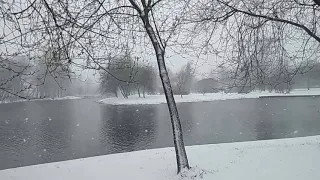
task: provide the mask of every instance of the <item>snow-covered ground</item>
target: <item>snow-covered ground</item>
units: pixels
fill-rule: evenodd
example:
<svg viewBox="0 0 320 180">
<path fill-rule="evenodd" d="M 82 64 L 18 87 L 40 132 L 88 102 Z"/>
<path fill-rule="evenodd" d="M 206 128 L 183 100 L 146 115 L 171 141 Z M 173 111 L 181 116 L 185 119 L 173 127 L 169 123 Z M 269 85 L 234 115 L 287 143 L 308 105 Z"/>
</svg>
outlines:
<svg viewBox="0 0 320 180">
<path fill-rule="evenodd" d="M 1 101 L 0 100 L 0 104 L 10 103 L 19 102 L 31 101 L 35 101 L 50 100 L 66 100 L 71 99 L 69 100 L 74 99 L 82 99 L 82 97 L 72 96 L 67 96 L 63 97 L 50 98 L 36 99 L 23 99 L 11 101 L 5 101 L 7 100 Z"/>
<path fill-rule="evenodd" d="M 125 153 L 93 157 L 81 159 L 51 163 L 4 170 L 0 171 L 0 180 L 86 180 L 90 179 L 99 180 L 113 179 L 118 180 L 129 180 L 133 179 L 146 180 L 160 180 L 201 179 L 200 176 L 203 176 L 203 180 L 230 180 L 234 179 L 241 180 L 299 180 L 303 179 L 310 180 L 320 180 L 320 172 L 318 169 L 320 165 L 320 136 L 312 136 L 308 137 L 274 140 L 233 143 L 210 145 L 204 145 L 190 146 L 186 147 L 190 165 L 194 168 L 189 171 L 183 173 L 184 179 L 180 175 L 176 175 L 176 165 L 174 149 L 170 148 L 155 149 Z"/>
<path fill-rule="evenodd" d="M 315 95 L 320 95 L 320 89 L 309 89 L 311 90 L 303 89 L 296 89 L 287 94 L 264 91 L 257 91 L 246 94 L 230 93 L 209 93 L 204 95 L 202 94 L 195 94 L 183 95 L 182 99 L 179 95 L 175 95 L 175 100 L 177 103 L 186 102 L 200 102 L 220 100 L 234 99 L 253 98 L 257 98 L 265 96 L 292 96 Z M 97 101 L 100 103 L 116 105 L 142 104 L 159 104 L 166 103 L 166 100 L 164 95 L 149 95 L 145 97 L 147 98 L 140 98 L 136 95 L 132 95 L 134 96 L 130 96 L 128 99 L 122 98 L 108 98 Z"/>
</svg>

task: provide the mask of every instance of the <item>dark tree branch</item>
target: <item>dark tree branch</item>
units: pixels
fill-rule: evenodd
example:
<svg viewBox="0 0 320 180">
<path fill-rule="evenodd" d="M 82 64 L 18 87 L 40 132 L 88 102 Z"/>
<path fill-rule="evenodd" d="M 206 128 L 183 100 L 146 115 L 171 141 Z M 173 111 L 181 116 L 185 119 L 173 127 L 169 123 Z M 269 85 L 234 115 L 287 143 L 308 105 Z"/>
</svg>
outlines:
<svg viewBox="0 0 320 180">
<path fill-rule="evenodd" d="M 320 43 L 320 37 L 318 36 L 310 30 L 310 29 L 303 25 L 289 20 L 282 19 L 275 17 L 270 17 L 265 15 L 261 15 L 255 14 L 251 12 L 243 11 L 231 6 L 227 3 L 219 1 L 220 2 L 227 6 L 234 11 L 237 12 L 251 16 L 256 17 L 262 18 L 273 21 L 280 22 L 292 25 L 299 28 L 303 29 L 303 30 L 317 41 Z"/>
</svg>

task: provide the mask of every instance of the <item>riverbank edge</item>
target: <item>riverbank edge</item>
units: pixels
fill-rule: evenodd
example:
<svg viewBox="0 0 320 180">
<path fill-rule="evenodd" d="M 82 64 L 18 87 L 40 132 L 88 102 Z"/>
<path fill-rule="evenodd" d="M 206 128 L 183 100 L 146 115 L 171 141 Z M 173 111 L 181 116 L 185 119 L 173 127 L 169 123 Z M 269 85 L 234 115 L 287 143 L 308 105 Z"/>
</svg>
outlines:
<svg viewBox="0 0 320 180">
<path fill-rule="evenodd" d="M 24 180 L 26 179 L 39 180 L 74 179 L 81 180 L 93 179 L 97 180 L 112 179 L 123 180 L 134 179 L 147 180 L 152 179 L 156 180 L 201 179 L 205 180 L 213 179 L 217 180 L 228 179 L 249 179 L 270 180 L 285 179 L 296 180 L 301 179 L 316 180 L 320 179 L 320 171 L 317 170 L 320 164 L 320 136 L 305 137 L 271 140 L 230 143 L 188 146 L 186 148 L 190 164 L 193 168 L 189 171 L 183 172 L 183 179 L 180 175 L 176 175 L 176 166 L 174 148 L 171 147 L 167 148 L 154 149 L 85 158 L 31 166 L 9 169 L 0 171 L 0 180 Z"/>
<path fill-rule="evenodd" d="M 183 95 L 182 98 L 178 95 L 174 95 L 176 103 L 199 102 L 208 102 L 221 100 L 244 99 L 267 98 L 271 98 L 294 97 L 316 97 L 320 96 L 320 88 L 315 90 L 294 90 L 289 93 L 283 93 L 283 94 L 271 92 L 263 91 L 257 91 L 245 94 L 231 93 L 215 93 L 199 94 L 195 94 Z M 149 95 L 145 98 L 139 97 L 136 95 L 132 95 L 127 99 L 120 97 L 118 98 L 114 97 L 102 99 L 96 102 L 101 104 L 118 105 L 133 105 L 154 104 L 165 104 L 166 100 L 164 95 Z"/>
<path fill-rule="evenodd" d="M 15 103 L 22 102 L 37 101 L 41 101 L 56 100 L 74 100 L 83 99 L 86 97 L 70 96 L 65 96 L 67 97 L 55 98 L 50 98 L 34 99 L 22 99 L 10 101 L 0 101 L 0 104 L 4 104 Z"/>
</svg>

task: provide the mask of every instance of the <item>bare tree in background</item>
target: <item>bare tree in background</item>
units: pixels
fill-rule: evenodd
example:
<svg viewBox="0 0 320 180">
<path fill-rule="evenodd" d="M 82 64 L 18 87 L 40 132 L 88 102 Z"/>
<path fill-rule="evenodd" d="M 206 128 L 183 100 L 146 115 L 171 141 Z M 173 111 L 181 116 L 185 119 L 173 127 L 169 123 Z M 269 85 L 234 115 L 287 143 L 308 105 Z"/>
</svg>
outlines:
<svg viewBox="0 0 320 180">
<path fill-rule="evenodd" d="M 109 62 L 108 63 L 107 67 L 104 68 L 108 70 L 109 71 L 101 70 L 100 73 L 100 78 L 101 82 L 100 84 L 100 88 L 102 91 L 102 93 L 107 92 L 112 93 L 117 97 L 118 97 L 117 93 L 119 89 L 123 97 L 127 99 L 131 93 L 134 87 L 133 88 L 133 83 L 136 82 L 137 74 L 140 70 L 138 60 L 131 57 L 131 55 L 127 52 L 125 54 L 115 58 L 111 59 L 105 59 Z M 114 77 L 120 78 L 120 79 L 124 81 L 120 81 Z"/>
<path fill-rule="evenodd" d="M 28 92 L 25 91 L 30 90 L 31 84 L 31 78 L 34 74 L 34 71 L 32 71 L 32 64 L 29 63 L 27 57 L 23 56 L 13 56 L 15 57 L 1 56 L 0 54 L 0 100 L 7 99 L 8 100 L 19 98 L 24 98 L 26 97 Z"/>
<path fill-rule="evenodd" d="M 150 94 L 154 94 L 156 89 L 155 90 L 156 82 L 156 76 L 155 71 L 152 66 L 148 65 L 140 65 L 138 68 L 138 72 L 136 77 L 135 79 L 136 89 L 138 92 L 139 97 L 141 97 L 141 92 L 144 98 L 146 93 Z"/>
<path fill-rule="evenodd" d="M 191 67 L 191 63 L 188 63 L 186 66 L 182 67 L 180 71 L 177 73 L 176 78 L 176 85 L 175 83 L 177 93 L 180 94 L 180 95 L 182 99 L 182 95 L 186 95 L 190 93 L 192 81 L 193 79 L 193 71 Z"/>
</svg>

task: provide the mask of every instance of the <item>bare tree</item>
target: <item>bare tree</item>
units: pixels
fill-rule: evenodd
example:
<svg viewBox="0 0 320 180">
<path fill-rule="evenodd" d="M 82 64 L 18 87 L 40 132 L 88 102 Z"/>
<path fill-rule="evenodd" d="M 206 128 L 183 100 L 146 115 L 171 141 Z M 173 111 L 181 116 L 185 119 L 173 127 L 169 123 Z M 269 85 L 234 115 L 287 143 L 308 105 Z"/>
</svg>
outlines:
<svg viewBox="0 0 320 180">
<path fill-rule="evenodd" d="M 31 82 L 32 77 L 35 73 L 33 69 L 32 70 L 32 65 L 26 56 L 12 56 L 14 57 L 6 56 L 1 56 L 0 54 L 0 99 L 3 100 L 1 99 L 13 100 L 17 98 L 22 98 L 26 99 L 27 98 L 32 86 L 32 80 Z"/>
<path fill-rule="evenodd" d="M 117 92 L 119 89 L 124 98 L 128 98 L 133 88 L 133 83 L 137 81 L 136 80 L 137 74 L 140 70 L 138 63 L 138 57 L 134 60 L 128 52 L 125 53 L 125 54 L 115 58 L 109 59 L 107 59 L 108 63 L 107 67 L 104 68 L 108 70 L 109 71 L 101 70 L 100 73 L 100 78 L 101 82 L 100 85 L 100 89 L 104 92 L 109 92 L 113 93 L 117 98 Z M 116 77 L 121 79 L 124 81 L 120 81 L 114 77 Z"/>
<path fill-rule="evenodd" d="M 186 66 L 182 67 L 180 71 L 177 73 L 176 78 L 176 84 L 175 84 L 177 89 L 177 93 L 180 94 L 180 95 L 182 99 L 182 95 L 185 95 L 190 93 L 192 80 L 193 80 L 193 71 L 191 67 L 191 63 L 188 63 Z"/>
<path fill-rule="evenodd" d="M 184 145 L 181 124 L 173 94 L 173 93 L 165 62 L 164 60 L 165 56 L 166 41 L 163 42 L 163 37 L 161 37 L 159 31 L 157 23 L 154 18 L 153 14 L 156 9 L 158 4 L 162 2 L 161 0 L 155 1 L 150 0 L 146 1 L 147 0 L 141 0 L 139 4 L 138 1 L 133 0 L 129 0 L 132 8 L 134 9 L 142 22 L 145 30 L 151 42 L 155 52 L 159 70 L 160 76 L 163 86 L 164 91 L 166 98 L 170 114 L 173 132 L 175 149 L 176 151 L 176 157 L 177 161 L 178 173 L 184 168 L 189 168 L 189 165 Z M 173 24 L 173 28 L 177 25 Z M 172 23 L 177 23 L 176 21 Z"/>
<path fill-rule="evenodd" d="M 148 94 L 153 94 L 155 93 L 156 79 L 156 75 L 154 70 L 152 66 L 148 65 L 140 65 L 138 68 L 138 72 L 136 78 L 135 77 L 136 85 L 136 89 L 138 92 L 139 97 L 141 97 L 141 92 L 143 96 L 145 99 L 145 95 L 148 91 Z"/>
<path fill-rule="evenodd" d="M 228 86 L 234 86 L 247 87 L 252 90 L 258 87 L 263 89 L 264 86 L 271 86 L 275 87 L 284 83 L 289 86 L 295 74 L 304 73 L 307 66 L 313 65 L 319 57 L 319 45 L 320 40 L 318 32 L 319 25 L 318 20 L 320 7 L 317 5 L 318 1 L 306 0 L 283 1 L 277 0 L 268 1 L 258 0 L 243 0 L 237 1 L 215 0 L 205 1 L 200 0 L 195 8 L 203 11 L 193 11 L 197 13 L 190 12 L 192 18 L 187 21 L 194 23 L 194 28 L 198 30 L 200 34 L 207 34 L 208 38 L 204 42 L 202 47 L 209 50 L 219 58 L 221 59 L 219 65 L 223 66 L 232 76 L 229 77 L 233 79 Z M 215 37 L 213 32 L 218 32 L 220 37 Z"/>
</svg>

